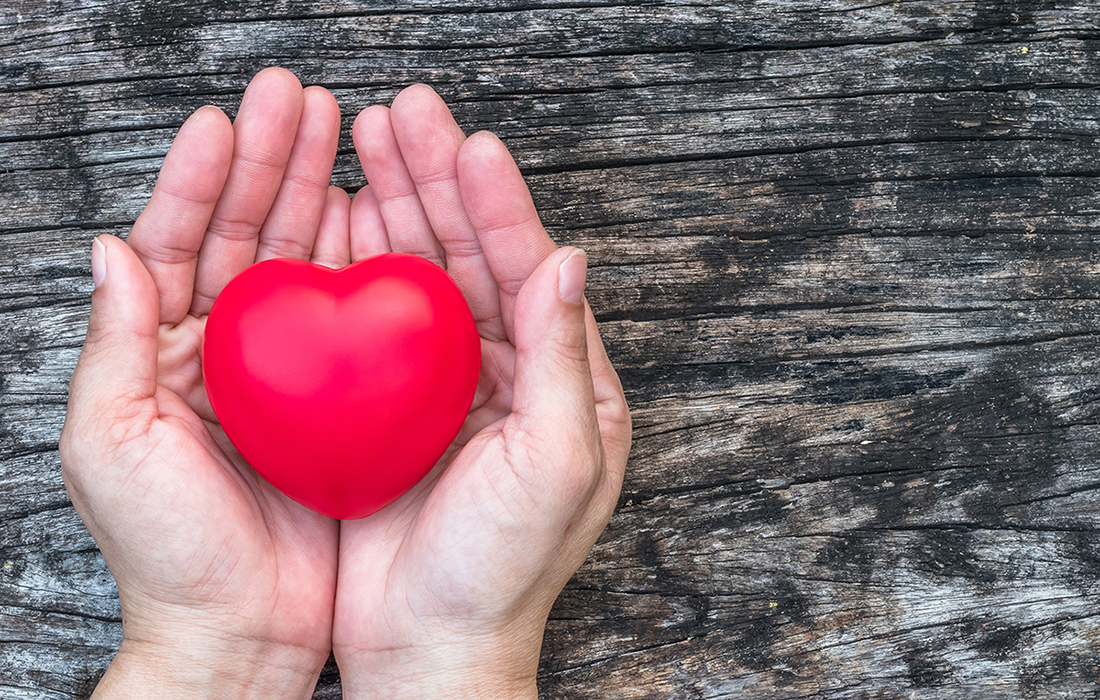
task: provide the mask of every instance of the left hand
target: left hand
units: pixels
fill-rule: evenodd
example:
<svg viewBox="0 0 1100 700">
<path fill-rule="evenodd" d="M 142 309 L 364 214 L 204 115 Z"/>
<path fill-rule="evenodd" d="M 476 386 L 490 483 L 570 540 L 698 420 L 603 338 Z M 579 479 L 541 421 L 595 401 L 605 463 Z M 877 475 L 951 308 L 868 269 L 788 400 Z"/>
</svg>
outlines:
<svg viewBox="0 0 1100 700">
<path fill-rule="evenodd" d="M 217 108 L 203 107 L 184 124 L 166 158 L 151 199 L 125 242 L 106 235 L 94 241 L 93 274 L 97 279 L 87 338 L 71 383 L 68 412 L 60 443 L 64 479 L 73 501 L 117 581 L 122 608 L 124 641 L 95 696 L 166 697 L 309 697 L 330 651 L 339 524 L 290 500 L 257 475 L 232 448 L 209 406 L 202 381 L 200 353 L 206 316 L 215 297 L 232 276 L 256 260 L 278 256 L 326 260 L 326 252 L 347 239 L 346 196 L 328 189 L 340 125 L 337 103 L 324 88 L 303 89 L 293 74 L 268 68 L 252 80 L 233 125 Z"/>
</svg>

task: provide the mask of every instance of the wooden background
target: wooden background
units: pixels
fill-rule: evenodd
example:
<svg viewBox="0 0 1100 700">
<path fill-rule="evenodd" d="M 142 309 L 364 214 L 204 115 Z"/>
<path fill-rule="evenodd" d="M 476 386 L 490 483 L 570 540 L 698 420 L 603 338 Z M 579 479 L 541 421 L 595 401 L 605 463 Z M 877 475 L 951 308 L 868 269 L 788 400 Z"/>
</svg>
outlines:
<svg viewBox="0 0 1100 700">
<path fill-rule="evenodd" d="M 161 158 L 186 114 L 209 102 L 233 112 L 250 77 L 265 65 L 282 65 L 336 93 L 347 118 L 416 81 L 434 84 L 468 130 L 493 129 L 516 152 L 553 237 L 589 251 L 590 296 L 635 413 L 635 446 L 620 507 L 595 552 L 562 595 L 549 622 L 540 674 L 545 698 L 886 698 L 1100 698 L 1100 210 L 1100 9 L 1093 0 L 739 0 L 722 4 L 688 0 L 436 0 L 396 4 L 384 2 L 0 0 L 0 698 L 87 698 L 121 638 L 114 583 L 61 487 L 56 444 L 88 310 L 90 241 L 99 233 L 125 234 L 150 192 Z M 346 129 L 334 181 L 354 190 L 362 181 Z M 315 696 L 339 697 L 339 676 L 330 662 Z"/>
</svg>

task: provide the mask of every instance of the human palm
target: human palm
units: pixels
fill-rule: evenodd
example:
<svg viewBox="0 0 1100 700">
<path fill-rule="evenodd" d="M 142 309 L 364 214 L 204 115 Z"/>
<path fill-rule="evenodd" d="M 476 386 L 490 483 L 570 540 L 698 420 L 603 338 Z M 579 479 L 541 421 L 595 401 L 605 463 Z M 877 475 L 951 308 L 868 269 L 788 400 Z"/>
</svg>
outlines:
<svg viewBox="0 0 1100 700">
<path fill-rule="evenodd" d="M 253 80 L 233 125 L 217 110 L 204 107 L 185 124 L 166 159 L 154 194 L 125 244 L 111 237 L 98 238 L 92 264 L 97 283 L 87 341 L 72 382 L 69 412 L 61 443 L 65 483 L 119 583 L 126 639 L 119 654 L 154 647 L 210 664 L 239 661 L 235 670 L 208 676 L 238 683 L 264 698 L 273 684 L 291 695 L 308 696 L 330 648 L 336 652 L 347 697 L 531 695 L 543 627 L 551 604 L 605 525 L 616 500 L 630 443 L 630 415 L 583 295 L 585 257 L 575 249 L 558 249 L 543 230 L 519 171 L 500 141 L 487 133 L 465 138 L 441 100 L 424 85 L 406 89 L 390 108 L 370 107 L 356 121 L 354 140 L 369 182 L 354 198 L 329 184 L 339 128 L 338 107 L 329 92 L 300 86 L 287 71 L 268 69 Z M 427 478 L 386 508 L 366 518 L 339 523 L 312 512 L 277 492 L 241 459 L 216 421 L 202 383 L 201 348 L 206 315 L 222 287 L 249 264 L 271 257 L 296 257 L 334 268 L 389 251 L 417 254 L 442 265 L 465 294 L 482 338 L 482 371 L 473 406 L 458 437 Z M 133 675 L 114 664 L 100 687 L 134 690 Z"/>
<path fill-rule="evenodd" d="M 125 651 L 149 647 L 217 654 L 211 635 L 247 659 L 250 653 L 276 657 L 280 665 L 315 678 L 330 649 L 338 535 L 338 524 L 286 498 L 255 473 L 232 448 L 209 406 L 202 381 L 200 346 L 210 303 L 231 276 L 257 259 L 279 255 L 308 257 L 321 227 L 339 126 L 338 107 L 326 90 L 302 88 L 290 73 L 271 69 L 260 74 L 249 87 L 234 125 L 217 109 L 202 108 L 183 126 L 164 164 L 152 198 L 131 232 L 128 245 L 107 236 L 97 240 L 93 266 L 98 281 L 87 342 L 71 384 L 70 407 L 61 441 L 64 476 L 75 503 L 118 582 L 124 618 Z"/>
<path fill-rule="evenodd" d="M 373 106 L 358 117 L 353 134 L 371 189 L 356 196 L 351 215 L 351 258 L 390 251 L 420 254 L 442 265 L 465 293 L 482 337 L 482 374 L 473 406 L 459 437 L 427 478 L 387 508 L 365 519 L 341 523 L 340 561 L 333 643 L 348 696 L 483 696 L 533 693 L 542 628 L 554 598 L 581 562 L 605 524 L 617 498 L 630 441 L 629 417 L 619 383 L 602 348 L 594 320 L 581 299 L 585 260 L 577 250 L 559 250 L 542 228 L 523 180 L 509 154 L 495 137 L 484 133 L 465 138 L 442 101 L 428 88 L 416 85 L 400 94 L 390 110 Z M 422 668 L 416 679 L 438 678 L 436 685 L 411 687 L 406 667 Z"/>
</svg>

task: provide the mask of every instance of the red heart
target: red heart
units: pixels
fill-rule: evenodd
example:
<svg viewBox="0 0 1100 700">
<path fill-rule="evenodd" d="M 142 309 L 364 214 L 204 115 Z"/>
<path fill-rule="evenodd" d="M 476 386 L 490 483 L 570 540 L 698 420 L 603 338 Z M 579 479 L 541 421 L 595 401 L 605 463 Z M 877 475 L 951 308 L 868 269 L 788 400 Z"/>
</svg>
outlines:
<svg viewBox="0 0 1100 700">
<path fill-rule="evenodd" d="M 345 519 L 361 518 L 387 505 L 423 478 L 458 434 L 473 400 L 480 371 L 480 339 L 471 313 L 458 287 L 440 267 L 413 255 L 387 254 L 363 260 L 337 272 L 299 260 L 275 259 L 253 265 L 234 278 L 217 298 L 206 323 L 203 351 L 203 374 L 210 403 L 229 439 L 256 471 L 291 498 L 329 517 Z"/>
</svg>

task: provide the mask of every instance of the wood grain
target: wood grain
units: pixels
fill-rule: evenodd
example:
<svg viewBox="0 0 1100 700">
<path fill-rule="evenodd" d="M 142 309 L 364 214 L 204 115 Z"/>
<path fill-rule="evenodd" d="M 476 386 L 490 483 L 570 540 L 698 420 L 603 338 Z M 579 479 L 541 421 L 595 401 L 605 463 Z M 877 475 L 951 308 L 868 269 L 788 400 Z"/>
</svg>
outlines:
<svg viewBox="0 0 1100 700">
<path fill-rule="evenodd" d="M 643 2 L 558 0 L 274 3 L 198 0 L 166 3 L 8 0 L 0 10 L 0 542 L 0 698 L 87 698 L 121 639 L 120 615 L 114 583 L 63 491 L 56 452 L 69 376 L 82 342 L 90 283 L 87 248 L 98 233 L 124 234 L 143 206 L 175 130 L 195 107 L 212 102 L 232 112 L 250 76 L 266 65 L 282 65 L 336 93 L 346 117 L 416 81 L 434 84 L 467 130 L 492 129 L 514 149 L 553 237 L 590 253 L 589 295 L 634 410 L 635 445 L 620 506 L 600 544 L 557 602 L 546 636 L 539 685 L 546 698 L 1100 698 L 1100 298 L 1095 281 L 1100 268 L 1100 10 L 1087 0 Z M 363 184 L 346 128 L 334 180 L 352 190 Z M 315 697 L 339 697 L 339 672 L 329 663 Z"/>
</svg>

